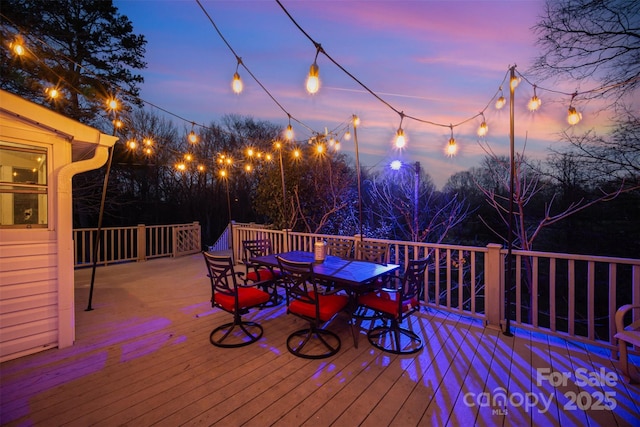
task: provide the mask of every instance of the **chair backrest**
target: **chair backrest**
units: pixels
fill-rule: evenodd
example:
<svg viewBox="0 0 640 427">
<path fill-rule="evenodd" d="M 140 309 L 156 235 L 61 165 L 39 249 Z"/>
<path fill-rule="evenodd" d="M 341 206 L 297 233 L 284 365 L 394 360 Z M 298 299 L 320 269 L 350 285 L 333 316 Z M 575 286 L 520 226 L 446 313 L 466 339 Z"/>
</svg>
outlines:
<svg viewBox="0 0 640 427">
<path fill-rule="evenodd" d="M 414 302 L 417 306 L 420 293 L 420 289 L 424 284 L 425 275 L 428 264 L 429 256 L 421 259 L 409 261 L 401 281 L 401 289 L 399 289 L 402 298 L 397 298 L 401 304 L 405 304 L 409 300 Z M 403 313 L 401 309 L 399 313 Z"/>
<path fill-rule="evenodd" d="M 236 276 L 232 259 L 230 256 L 219 256 L 213 255 L 207 252 L 203 252 L 203 254 L 207 268 L 209 279 L 210 277 L 212 292 L 212 304 L 213 302 L 215 293 L 218 292 L 225 295 L 232 296 L 236 295 L 236 289 L 237 285 Z"/>
<path fill-rule="evenodd" d="M 249 262 L 249 258 L 259 256 L 270 255 L 272 251 L 272 247 L 270 239 L 258 239 L 256 240 L 245 240 L 242 242 L 243 250 L 243 260 L 245 263 Z"/>
<path fill-rule="evenodd" d="M 329 255 L 336 256 L 342 258 L 350 258 L 353 246 L 353 240 L 340 239 L 330 238 L 327 241 L 327 254 Z"/>
<path fill-rule="evenodd" d="M 389 245 L 385 243 L 369 242 L 357 240 L 355 246 L 355 259 L 364 260 L 380 264 L 387 264 L 389 256 Z"/>
<path fill-rule="evenodd" d="M 292 301 L 298 301 L 303 303 L 316 305 L 316 320 L 320 319 L 319 311 L 317 282 L 314 275 L 312 262 L 298 262 L 285 259 L 279 256 L 277 256 L 282 282 L 286 289 L 287 301 L 287 307 Z"/>
</svg>

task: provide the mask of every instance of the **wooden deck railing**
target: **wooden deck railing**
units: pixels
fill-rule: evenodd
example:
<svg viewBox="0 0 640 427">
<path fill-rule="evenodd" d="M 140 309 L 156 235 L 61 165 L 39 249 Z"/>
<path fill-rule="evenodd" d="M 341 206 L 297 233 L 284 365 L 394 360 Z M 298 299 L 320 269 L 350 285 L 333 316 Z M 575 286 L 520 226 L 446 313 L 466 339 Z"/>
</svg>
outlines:
<svg viewBox="0 0 640 427">
<path fill-rule="evenodd" d="M 104 265 L 115 263 L 131 261 L 142 261 L 153 258 L 162 257 L 171 257 L 201 252 L 201 232 L 199 222 L 187 224 L 180 224 L 148 226 L 143 224 L 129 227 L 103 227 L 97 254 L 97 264 Z M 94 261 L 93 255 L 98 228 L 73 229 L 75 262 L 73 266 L 78 267 L 91 266 Z"/>
<path fill-rule="evenodd" d="M 523 251 L 513 251 L 515 271 L 512 292 L 511 325 L 546 333 L 615 350 L 614 317 L 617 308 L 628 303 L 640 304 L 640 259 L 633 259 Z M 381 241 L 391 244 L 390 262 L 405 265 L 408 261 L 428 254 L 432 260 L 427 274 L 423 293 L 424 305 L 481 319 L 488 325 L 503 328 L 505 321 L 505 286 L 507 250 L 496 244 L 479 247 L 394 241 L 364 238 L 368 241 Z M 240 241 L 263 238 L 270 238 L 275 251 L 302 250 L 312 251 L 315 240 L 333 237 L 328 235 L 293 232 L 286 230 L 275 230 L 234 224 L 232 239 L 235 260 L 242 260 Z M 360 236 L 339 236 L 343 239 L 359 240 Z"/>
</svg>

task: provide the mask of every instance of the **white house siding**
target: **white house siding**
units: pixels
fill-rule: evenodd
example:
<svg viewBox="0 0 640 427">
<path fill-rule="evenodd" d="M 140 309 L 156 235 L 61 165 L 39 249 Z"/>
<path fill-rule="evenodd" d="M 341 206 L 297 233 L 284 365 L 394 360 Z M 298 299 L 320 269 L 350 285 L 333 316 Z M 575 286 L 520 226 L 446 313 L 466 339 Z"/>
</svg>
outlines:
<svg viewBox="0 0 640 427">
<path fill-rule="evenodd" d="M 103 134 L 97 130 L 6 92 L 0 89 L 0 141 L 47 148 L 47 209 L 48 219 L 46 227 L 30 228 L 0 227 L 0 362 L 53 347 L 66 347 L 72 345 L 75 338 L 72 225 L 72 177 L 76 174 L 101 167 L 108 159 L 108 149 L 116 143 L 116 137 Z"/>
<path fill-rule="evenodd" d="M 58 290 L 55 241 L 40 242 L 0 243 L 0 362 L 55 346 L 58 341 Z"/>
</svg>

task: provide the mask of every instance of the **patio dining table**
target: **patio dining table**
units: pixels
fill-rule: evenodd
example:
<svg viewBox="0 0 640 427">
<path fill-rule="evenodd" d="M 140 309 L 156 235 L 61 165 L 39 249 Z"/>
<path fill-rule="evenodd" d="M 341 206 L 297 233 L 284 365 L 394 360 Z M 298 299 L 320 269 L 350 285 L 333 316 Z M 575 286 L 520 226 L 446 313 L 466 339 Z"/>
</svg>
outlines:
<svg viewBox="0 0 640 427">
<path fill-rule="evenodd" d="M 344 289 L 348 294 L 350 298 L 351 323 L 354 345 L 357 349 L 358 342 L 355 328 L 353 315 L 357 305 L 357 295 L 375 289 L 375 281 L 380 277 L 388 275 L 399 269 L 401 265 L 395 264 L 379 264 L 368 261 L 343 258 L 327 255 L 323 262 L 316 262 L 314 252 L 300 251 L 290 251 L 286 252 L 254 257 L 250 258 L 251 262 L 271 267 L 278 267 L 277 256 L 296 262 L 313 262 L 313 269 L 315 278 L 332 283 L 333 287 Z"/>
</svg>

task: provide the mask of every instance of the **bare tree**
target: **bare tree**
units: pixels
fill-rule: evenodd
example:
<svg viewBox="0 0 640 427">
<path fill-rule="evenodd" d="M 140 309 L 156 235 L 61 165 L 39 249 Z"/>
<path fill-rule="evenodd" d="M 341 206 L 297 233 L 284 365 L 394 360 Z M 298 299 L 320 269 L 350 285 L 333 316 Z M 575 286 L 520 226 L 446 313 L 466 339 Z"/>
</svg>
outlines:
<svg viewBox="0 0 640 427">
<path fill-rule="evenodd" d="M 640 83 L 640 2 L 633 0 L 547 0 L 544 12 L 539 21 L 533 28 L 538 38 L 537 43 L 541 50 L 531 70 L 541 78 L 570 78 L 580 81 L 595 81 L 605 88 L 601 91 L 592 93 L 591 97 L 606 97 L 615 102 L 623 98 L 631 99 L 631 93 L 635 91 Z"/>
<path fill-rule="evenodd" d="M 374 212 L 383 220 L 391 224 L 394 231 L 400 239 L 423 242 L 441 243 L 452 228 L 464 221 L 468 214 L 468 207 L 464 199 L 460 199 L 457 193 L 443 193 L 437 192 L 431 178 L 420 170 L 418 178 L 413 171 L 401 170 L 392 173 L 388 171 L 373 177 L 369 189 L 369 195 L 375 208 Z M 415 179 L 419 180 L 417 187 Z M 417 210 L 418 217 L 414 218 Z"/>
</svg>

